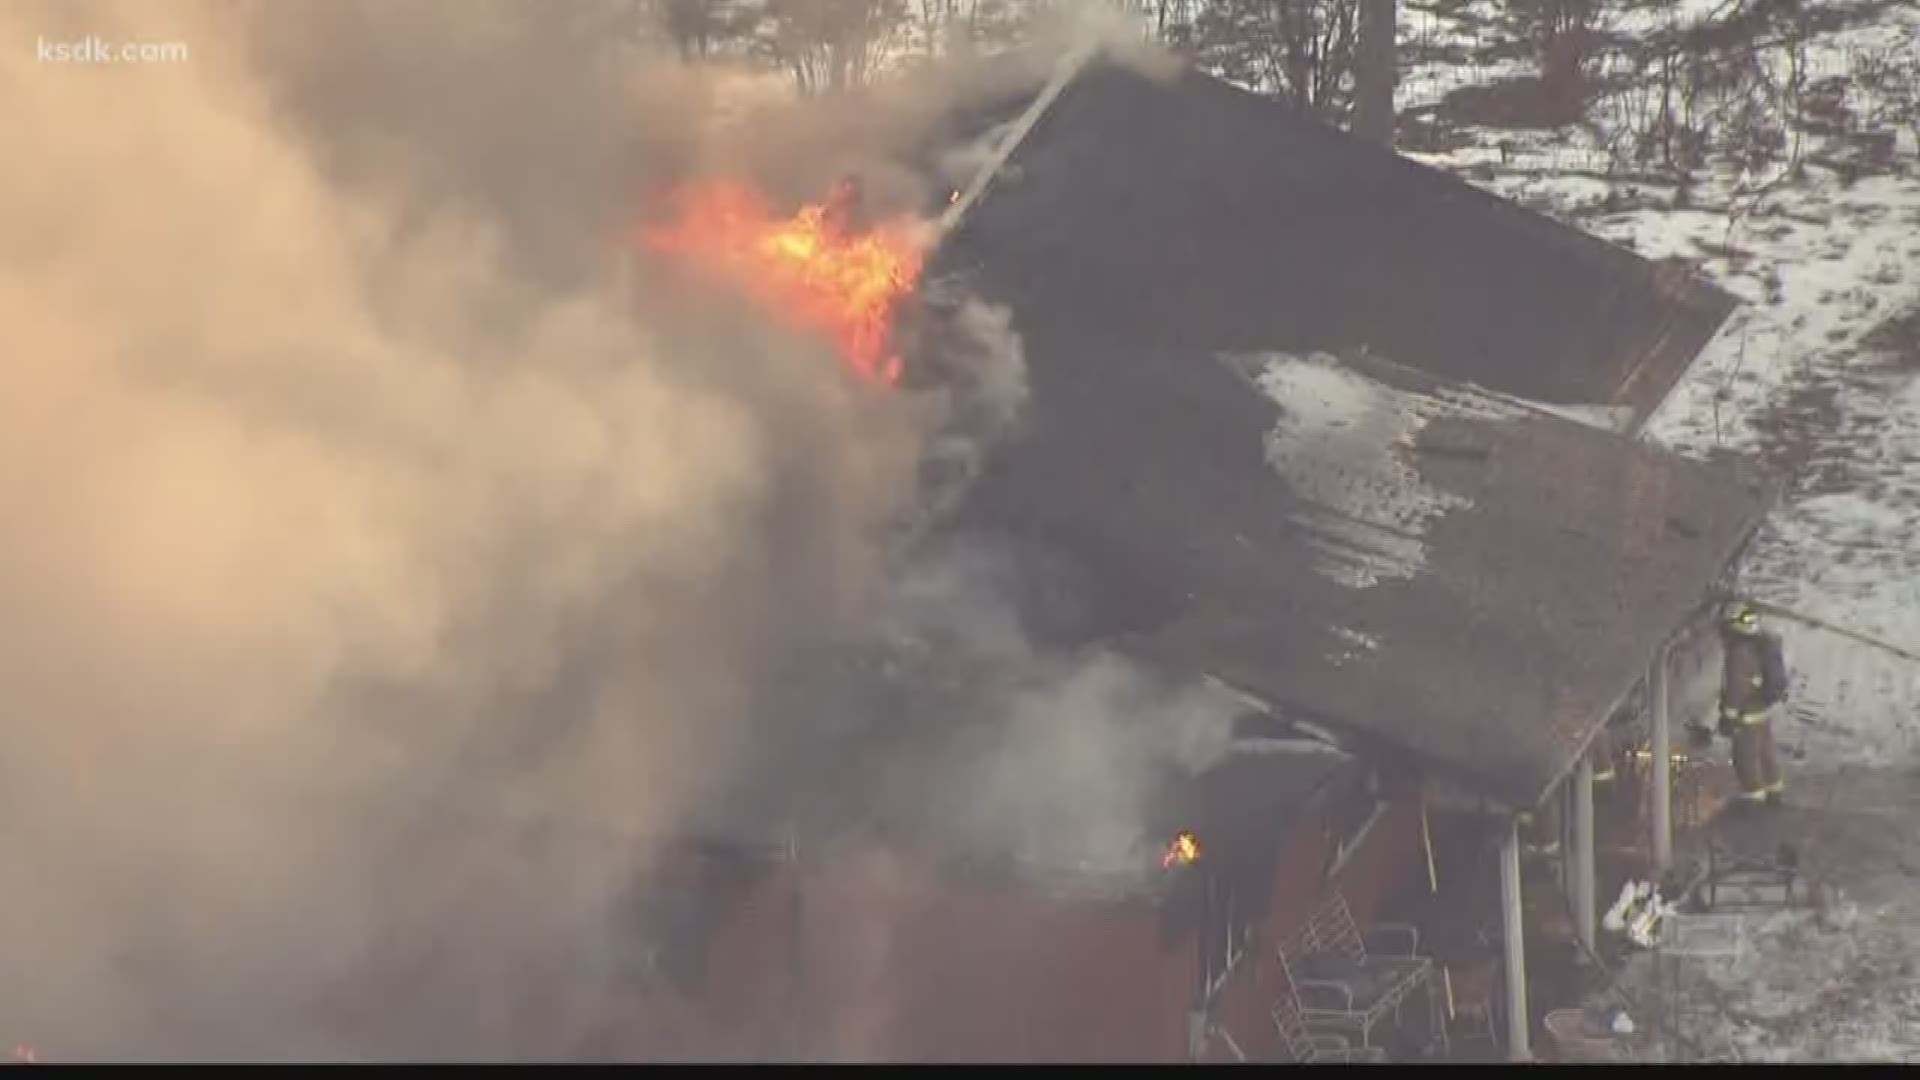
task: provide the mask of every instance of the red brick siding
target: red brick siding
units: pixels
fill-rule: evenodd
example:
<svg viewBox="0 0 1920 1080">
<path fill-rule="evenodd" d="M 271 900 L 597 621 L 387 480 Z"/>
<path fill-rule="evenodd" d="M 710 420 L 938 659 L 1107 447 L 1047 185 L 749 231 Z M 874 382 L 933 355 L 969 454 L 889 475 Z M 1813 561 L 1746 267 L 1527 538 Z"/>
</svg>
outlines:
<svg viewBox="0 0 1920 1080">
<path fill-rule="evenodd" d="M 1420 829 L 1420 808 L 1417 800 L 1394 803 L 1369 834 L 1364 845 L 1343 868 L 1334 883 L 1345 895 L 1356 920 L 1364 925 L 1396 890 L 1425 875 L 1425 858 Z"/>
<path fill-rule="evenodd" d="M 1329 850 L 1322 815 L 1313 815 L 1314 826 L 1296 829 L 1286 845 L 1276 873 L 1272 906 L 1263 936 L 1255 942 L 1246 970 L 1237 974 L 1220 1003 L 1220 1017 L 1243 1053 L 1253 1060 L 1274 1060 L 1282 1055 L 1270 1017 L 1271 1008 L 1284 986 L 1273 951 L 1275 944 L 1293 932 L 1331 888 L 1341 889 L 1358 921 L 1364 923 L 1390 892 L 1403 884 L 1421 856 L 1418 803 L 1394 803 L 1368 833 L 1363 843 L 1330 883 L 1323 877 Z"/>
<path fill-rule="evenodd" d="M 893 863 L 828 874 L 774 869 L 715 935 L 705 1001 L 687 1015 L 684 1001 L 673 1012 L 673 1057 L 821 1057 L 843 1060 L 984 1061 L 1182 1061 L 1186 1057 L 1187 1017 L 1196 978 L 1193 941 L 1163 946 L 1157 911 L 1054 900 L 1032 890 L 932 880 Z M 1220 1003 L 1226 1028 L 1250 1059 L 1270 1060 L 1279 1053 L 1268 1015 L 1280 982 L 1271 949 L 1324 896 L 1327 846 L 1320 811 L 1307 815 L 1283 848 L 1266 926 Z M 1412 803 L 1391 807 L 1335 880 L 1361 921 L 1420 864 L 1418 807 Z M 806 1046 L 782 1041 L 794 1032 L 806 1032 Z"/>
<path fill-rule="evenodd" d="M 1193 979 L 1191 946 L 1162 947 L 1157 911 L 1056 901 L 1027 889 L 899 881 L 883 902 L 870 891 L 821 909 L 809 927 L 818 942 L 844 943 L 865 935 L 886 940 L 832 951 L 815 966 L 822 995 L 833 1000 L 838 1018 L 828 1056 L 923 1061 L 1176 1061 L 1185 1058 L 1185 1010 Z"/>
</svg>

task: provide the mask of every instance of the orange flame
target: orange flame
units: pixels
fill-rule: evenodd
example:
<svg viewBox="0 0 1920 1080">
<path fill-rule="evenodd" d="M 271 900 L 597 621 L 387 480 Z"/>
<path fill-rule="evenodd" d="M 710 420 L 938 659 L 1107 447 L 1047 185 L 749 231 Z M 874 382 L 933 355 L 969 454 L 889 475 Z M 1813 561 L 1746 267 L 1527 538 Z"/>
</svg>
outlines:
<svg viewBox="0 0 1920 1080">
<path fill-rule="evenodd" d="M 904 223 L 895 222 L 860 231 L 849 231 L 843 206 L 809 205 L 782 220 L 752 188 L 731 181 L 686 186 L 675 193 L 675 220 L 643 230 L 642 239 L 650 249 L 676 257 L 704 275 L 743 292 L 793 326 L 828 337 L 858 374 L 881 385 L 895 384 L 903 365 L 893 340 L 892 317 L 895 304 L 915 287 L 922 265 L 921 243 Z"/>
<path fill-rule="evenodd" d="M 1182 831 L 1176 835 L 1163 855 L 1162 862 L 1163 869 L 1170 868 L 1176 865 L 1186 865 L 1197 861 L 1202 853 L 1196 836 L 1191 831 Z"/>
</svg>

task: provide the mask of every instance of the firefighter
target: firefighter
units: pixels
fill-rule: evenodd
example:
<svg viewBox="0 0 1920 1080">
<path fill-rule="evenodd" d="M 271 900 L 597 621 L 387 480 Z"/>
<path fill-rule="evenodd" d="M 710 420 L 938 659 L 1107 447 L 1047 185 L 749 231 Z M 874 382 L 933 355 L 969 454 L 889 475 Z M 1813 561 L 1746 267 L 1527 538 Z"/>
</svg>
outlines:
<svg viewBox="0 0 1920 1080">
<path fill-rule="evenodd" d="M 1771 725 L 1773 707 L 1785 699 L 1787 678 L 1779 638 L 1761 628 L 1757 612 L 1748 603 L 1736 602 L 1726 607 L 1722 627 L 1724 657 L 1719 732 L 1732 740 L 1734 766 L 1741 789 L 1738 797 L 1749 804 L 1778 804 L 1784 790 Z"/>
</svg>

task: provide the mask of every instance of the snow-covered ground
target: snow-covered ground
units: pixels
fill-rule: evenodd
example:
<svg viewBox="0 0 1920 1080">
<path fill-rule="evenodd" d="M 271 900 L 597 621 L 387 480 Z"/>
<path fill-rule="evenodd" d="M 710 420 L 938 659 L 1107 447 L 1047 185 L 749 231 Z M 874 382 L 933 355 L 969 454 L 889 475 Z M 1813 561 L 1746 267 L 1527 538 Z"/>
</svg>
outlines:
<svg viewBox="0 0 1920 1080">
<path fill-rule="evenodd" d="M 1648 437 L 1687 453 L 1755 452 L 1790 476 L 1789 490 L 1740 570 L 1744 588 L 1758 598 L 1856 632 L 1893 649 L 1778 618 L 1796 676 L 1793 704 L 1776 727 L 1795 805 L 1769 827 L 1816 856 L 1809 861 L 1858 906 L 1846 926 L 1803 912 L 1749 918 L 1746 954 L 1709 972 L 1712 1018 L 1697 1035 L 1706 1054 L 1733 1046 L 1744 1059 L 1900 1060 L 1920 1054 L 1920 831 L 1910 827 L 1920 810 L 1920 664 L 1894 650 L 1920 656 L 1920 167 L 1910 106 L 1920 90 L 1920 5 L 1881 5 L 1813 41 L 1800 61 L 1812 84 L 1826 77 L 1852 119 L 1824 130 L 1788 123 L 1789 139 L 1769 163 L 1708 162 L 1685 192 L 1620 163 L 1611 120 L 1631 114 L 1631 87 L 1593 105 L 1589 124 L 1548 131 L 1463 127 L 1448 133 L 1449 151 L 1422 158 L 1653 258 L 1679 257 L 1746 302 L 1648 428 Z M 1489 77 L 1512 78 L 1511 65 L 1459 65 L 1437 60 L 1418 67 L 1403 89 L 1402 108 L 1432 105 L 1451 89 Z M 1411 32 L 1448 46 L 1444 20 L 1429 14 Z M 1641 962 L 1625 972 L 1629 984 L 1648 991 L 1652 972 Z M 1863 158 L 1861 132 L 1878 130 L 1883 148 Z"/>
<path fill-rule="evenodd" d="M 1802 780 L 1800 805 L 1729 827 L 1721 841 L 1794 844 L 1816 876 L 1840 884 L 1845 896 L 1818 907 L 1760 909 L 1712 916 L 1741 919 L 1741 951 L 1732 959 L 1687 959 L 1678 980 L 1662 971 L 1652 953 L 1637 953 L 1619 971 L 1618 991 L 1601 997 L 1626 1004 L 1642 1024 L 1672 1038 L 1667 1054 L 1678 1060 L 1728 1056 L 1744 1061 L 1920 1061 L 1920 886 L 1920 837 L 1907 825 L 1920 810 L 1920 774 L 1910 769 L 1838 770 Z"/>
</svg>

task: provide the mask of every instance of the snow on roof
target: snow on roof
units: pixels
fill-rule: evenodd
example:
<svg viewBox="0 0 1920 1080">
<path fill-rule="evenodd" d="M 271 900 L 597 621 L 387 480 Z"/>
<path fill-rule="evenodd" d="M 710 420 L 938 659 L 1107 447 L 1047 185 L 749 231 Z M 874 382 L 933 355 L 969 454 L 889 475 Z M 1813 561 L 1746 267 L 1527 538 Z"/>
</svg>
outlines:
<svg viewBox="0 0 1920 1080">
<path fill-rule="evenodd" d="M 1351 587 L 1368 587 L 1385 578 L 1410 578 L 1425 562 L 1425 528 L 1442 513 L 1469 505 L 1463 497 L 1427 485 L 1405 453 L 1437 410 L 1437 401 L 1378 383 L 1323 353 L 1304 358 L 1278 354 L 1235 358 L 1231 363 L 1258 368 L 1257 383 L 1280 407 L 1280 418 L 1267 439 L 1267 459 L 1309 506 L 1302 519 L 1317 536 L 1320 571 Z"/>
<path fill-rule="evenodd" d="M 1165 352 L 1176 342 L 1204 350 L 1206 324 L 1154 318 L 1136 311 L 1083 308 L 1063 296 L 1007 295 L 1026 348 L 1034 397 L 1021 438 L 1002 449 L 968 500 L 967 523 L 1063 553 L 1100 584 L 1100 633 L 1125 649 L 1177 669 L 1209 673 L 1292 716 L 1389 743 L 1439 764 L 1495 797 L 1530 806 L 1563 772 L 1639 676 L 1657 644 L 1691 614 L 1764 505 L 1741 468 L 1687 461 L 1526 405 L 1359 355 L 1337 360 L 1272 351 L 1208 350 L 1191 360 Z"/>
</svg>

